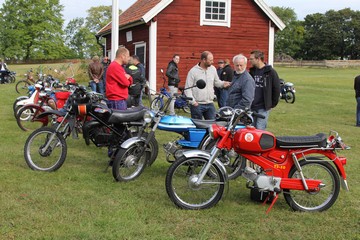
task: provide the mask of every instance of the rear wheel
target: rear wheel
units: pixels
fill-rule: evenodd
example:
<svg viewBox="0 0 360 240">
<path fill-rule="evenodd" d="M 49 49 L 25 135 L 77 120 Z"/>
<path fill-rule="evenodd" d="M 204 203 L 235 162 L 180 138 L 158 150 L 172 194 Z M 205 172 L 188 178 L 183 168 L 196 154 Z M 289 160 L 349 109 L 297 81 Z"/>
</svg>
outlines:
<svg viewBox="0 0 360 240">
<path fill-rule="evenodd" d="M 39 106 L 26 106 L 26 105 L 24 106 L 18 110 L 18 112 L 16 116 L 16 120 L 19 127 L 24 131 L 28 131 L 37 129 L 44 126 L 47 126 L 48 122 L 48 118 L 47 116 L 40 119 L 37 119 L 38 115 L 46 110 Z"/>
<path fill-rule="evenodd" d="M 28 93 L 28 87 L 32 84 L 26 80 L 22 80 L 18 81 L 18 82 L 15 87 L 16 92 L 20 94 L 25 95 Z"/>
<path fill-rule="evenodd" d="M 291 91 L 287 91 L 285 94 L 285 101 L 288 103 L 294 103 L 295 101 L 295 94 Z"/>
<path fill-rule="evenodd" d="M 147 161 L 150 157 L 150 152 L 146 151 L 142 152 L 145 142 L 139 142 L 132 144 L 129 148 L 125 149 L 124 148 L 120 148 L 114 160 L 112 170 L 113 176 L 116 181 L 129 181 L 133 180 L 139 176 L 140 176 L 146 166 Z"/>
<path fill-rule="evenodd" d="M 187 104 L 181 108 L 185 111 L 183 112 L 185 112 L 190 114 L 191 112 L 189 104 Z"/>
<path fill-rule="evenodd" d="M 219 202 L 223 195 L 225 187 L 225 178 L 222 172 L 214 163 L 209 170 L 213 174 L 206 174 L 202 182 L 198 186 L 197 182 L 199 174 L 203 167 L 207 164 L 208 160 L 200 158 L 187 158 L 183 157 L 173 163 L 167 171 L 166 180 L 166 190 L 169 197 L 174 204 L 180 208 L 193 210 L 211 208 Z"/>
<path fill-rule="evenodd" d="M 27 138 L 24 149 L 24 154 L 25 160 L 27 164 L 31 169 L 41 171 L 54 171 L 60 168 L 63 164 L 66 158 L 67 152 L 67 147 L 66 142 L 62 135 L 56 132 L 55 129 L 49 127 L 45 127 L 36 130 Z"/>
<path fill-rule="evenodd" d="M 303 160 L 299 162 L 303 172 L 305 179 L 314 179 L 321 180 L 325 187 L 320 187 L 318 191 L 310 191 L 288 190 L 284 190 L 284 196 L 286 201 L 291 208 L 296 211 L 305 211 L 307 212 L 322 211 L 326 210 L 332 206 L 335 202 L 338 196 L 340 189 L 340 182 L 339 177 L 334 167 L 327 162 L 319 161 L 314 162 L 314 160 L 319 160 L 315 158 L 309 159 L 308 157 L 307 161 Z M 295 166 L 293 166 L 289 174 L 289 178 L 300 178 L 300 175 Z"/>
</svg>

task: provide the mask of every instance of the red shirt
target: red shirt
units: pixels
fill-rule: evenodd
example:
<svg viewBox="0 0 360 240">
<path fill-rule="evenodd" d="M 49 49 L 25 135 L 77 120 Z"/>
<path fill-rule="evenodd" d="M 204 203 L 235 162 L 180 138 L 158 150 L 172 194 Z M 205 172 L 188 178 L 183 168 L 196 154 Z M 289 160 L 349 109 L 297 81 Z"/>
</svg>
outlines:
<svg viewBox="0 0 360 240">
<path fill-rule="evenodd" d="M 106 73 L 106 96 L 108 100 L 126 100 L 128 97 L 128 87 L 132 84 L 133 80 L 131 76 L 128 80 L 126 77 L 124 68 L 118 63 L 119 62 L 113 61 L 109 66 Z"/>
</svg>

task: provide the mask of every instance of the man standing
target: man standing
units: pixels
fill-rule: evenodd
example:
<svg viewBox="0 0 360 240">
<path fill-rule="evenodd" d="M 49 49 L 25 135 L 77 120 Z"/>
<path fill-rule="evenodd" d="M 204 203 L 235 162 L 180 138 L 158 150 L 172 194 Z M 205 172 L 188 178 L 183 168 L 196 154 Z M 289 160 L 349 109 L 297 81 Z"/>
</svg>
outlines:
<svg viewBox="0 0 360 240">
<path fill-rule="evenodd" d="M 266 65 L 264 62 L 264 53 L 258 50 L 254 50 L 256 51 L 252 51 L 249 59 L 252 66 L 250 69 L 250 75 L 254 78 L 256 87 L 254 100 L 251 107 L 251 110 L 260 114 L 264 116 L 264 119 L 260 118 L 254 117 L 254 126 L 258 129 L 266 130 L 270 110 L 278 104 L 280 93 L 280 81 L 277 72 L 273 69 L 271 65 Z"/>
<path fill-rule="evenodd" d="M 104 69 L 103 65 L 100 63 L 100 59 L 98 56 L 94 56 L 92 59 L 93 62 L 89 64 L 88 71 L 89 76 L 90 80 L 90 86 L 92 90 L 92 91 L 102 93 L 100 94 L 104 94 L 103 84 L 102 80 Z M 98 91 L 96 90 L 99 89 Z"/>
<path fill-rule="evenodd" d="M 135 65 L 139 70 L 143 79 L 145 80 L 143 84 L 142 82 L 141 89 L 139 99 L 139 105 L 142 106 L 143 106 L 142 99 L 143 91 L 144 87 L 146 84 L 145 69 L 144 65 L 140 62 L 140 58 L 136 55 L 132 55 L 130 60 L 131 64 Z"/>
<path fill-rule="evenodd" d="M 236 109 L 241 109 L 245 110 L 246 108 L 250 109 L 252 102 L 254 98 L 255 88 L 255 82 L 251 75 L 246 71 L 247 63 L 247 59 L 244 55 L 241 54 L 234 56 L 233 60 L 235 71 L 231 86 L 228 90 L 229 94 L 226 105 Z"/>
<path fill-rule="evenodd" d="M 354 85 L 355 95 L 357 103 L 356 120 L 356 126 L 359 127 L 360 127 L 360 75 L 356 77 L 355 77 L 354 81 Z"/>
<path fill-rule="evenodd" d="M 178 85 L 180 81 L 179 76 L 178 65 L 180 60 L 180 56 L 178 54 L 174 54 L 172 59 L 169 63 L 167 67 L 166 75 L 168 78 L 168 87 L 170 92 L 172 96 L 176 93 L 178 92 Z M 170 115 L 175 115 L 174 104 L 175 104 L 175 100 L 172 100 L 169 106 L 169 109 Z"/>
<path fill-rule="evenodd" d="M 233 78 L 234 75 L 233 71 L 234 72 L 230 65 L 230 63 L 229 59 L 225 59 L 225 61 L 221 60 L 219 62 L 219 66 L 218 73 L 220 80 L 231 82 Z M 217 99 L 219 108 L 226 106 L 226 104 L 228 97 L 229 94 L 228 89 L 222 88 L 216 88 L 215 86 L 215 93 L 217 93 Z M 219 69 L 222 68 L 221 70 Z M 222 61 L 222 65 L 221 63 Z"/>
<path fill-rule="evenodd" d="M 106 86 L 106 75 L 107 69 L 110 63 L 109 60 L 110 59 L 106 56 L 105 55 L 102 61 L 103 69 L 104 69 L 103 74 L 102 82 L 103 84 L 103 88 L 105 92 Z"/>
<path fill-rule="evenodd" d="M 108 107 L 115 109 L 123 110 L 127 109 L 127 104 L 126 100 L 128 99 L 128 87 L 132 84 L 133 80 L 131 76 L 124 71 L 123 65 L 128 64 L 130 57 L 128 49 L 124 47 L 120 47 L 116 52 L 116 56 L 113 62 L 109 65 L 106 76 L 106 96 L 108 100 Z"/>
<path fill-rule="evenodd" d="M 191 118 L 198 119 L 204 119 L 208 120 L 215 119 L 215 107 L 213 102 L 214 96 L 214 86 L 221 88 L 226 88 L 230 86 L 230 82 L 225 81 L 221 81 L 218 76 L 216 68 L 212 65 L 213 63 L 213 54 L 208 51 L 204 51 L 201 55 L 200 62 L 191 69 L 188 73 L 186 81 L 185 88 L 194 86 L 199 79 L 203 79 L 206 83 L 206 87 L 203 89 L 199 89 L 195 87 L 185 90 L 186 97 L 191 97 L 194 99 L 190 102 L 191 104 Z"/>
</svg>

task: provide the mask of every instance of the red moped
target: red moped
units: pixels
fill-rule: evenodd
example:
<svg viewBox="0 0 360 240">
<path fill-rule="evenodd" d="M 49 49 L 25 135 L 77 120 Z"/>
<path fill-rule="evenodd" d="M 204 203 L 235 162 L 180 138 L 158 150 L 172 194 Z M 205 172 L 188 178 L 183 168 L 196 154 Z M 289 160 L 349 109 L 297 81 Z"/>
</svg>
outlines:
<svg viewBox="0 0 360 240">
<path fill-rule="evenodd" d="M 241 175 L 247 179 L 247 186 L 267 195 L 265 202 L 270 201 L 271 203 L 267 211 L 269 212 L 278 198 L 279 194 L 283 193 L 286 201 L 293 210 L 310 212 L 326 210 L 332 206 L 338 197 L 341 183 L 343 188 L 348 191 L 345 169 L 346 158 L 337 155 L 337 150 L 350 149 L 343 142 L 337 132 L 332 131 L 329 137 L 322 133 L 311 136 L 296 136 L 276 137 L 270 132 L 256 129 L 251 126 L 255 114 L 247 110 L 234 109 L 229 125 L 226 127 L 213 124 L 209 130 L 211 137 L 217 142 L 210 152 L 196 150 L 184 152 L 182 157 L 173 163 L 167 171 L 166 182 L 166 192 L 175 205 L 184 209 L 205 209 L 214 206 L 222 197 L 228 180 L 224 165 L 220 160 L 222 152 L 234 150 L 238 155 L 238 159 L 241 163 Z M 237 131 L 233 129 L 239 121 L 248 126 Z"/>
</svg>

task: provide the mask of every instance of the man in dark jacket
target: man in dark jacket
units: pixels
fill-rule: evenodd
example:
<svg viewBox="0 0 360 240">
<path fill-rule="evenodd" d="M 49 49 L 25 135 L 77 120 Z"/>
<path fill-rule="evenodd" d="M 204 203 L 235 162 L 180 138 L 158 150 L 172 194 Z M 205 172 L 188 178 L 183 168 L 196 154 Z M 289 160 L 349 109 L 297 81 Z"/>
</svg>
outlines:
<svg viewBox="0 0 360 240">
<path fill-rule="evenodd" d="M 233 78 L 234 74 L 234 70 L 231 68 L 229 59 L 224 60 L 226 61 L 221 60 L 220 59 L 218 63 L 219 65 L 218 71 L 219 79 L 224 81 L 231 82 Z M 226 106 L 227 98 L 228 100 L 229 93 L 227 88 L 216 88 L 215 86 L 215 95 L 216 93 L 219 108 Z"/>
<path fill-rule="evenodd" d="M 244 55 L 240 54 L 234 57 L 233 60 L 235 71 L 230 88 L 228 90 L 229 95 L 227 100 L 226 105 L 237 109 L 243 109 L 250 108 L 254 98 L 255 88 L 255 82 L 251 75 L 246 71 L 247 63 L 247 59 Z"/>
<path fill-rule="evenodd" d="M 140 98 L 142 89 L 145 83 L 145 78 L 142 74 L 140 69 L 135 65 L 134 64 L 130 64 L 125 68 L 125 72 L 130 75 L 133 79 L 133 84 L 129 86 L 129 95 L 127 100 L 127 104 L 128 108 L 131 107 L 140 105 Z"/>
<path fill-rule="evenodd" d="M 178 92 L 178 85 L 180 81 L 178 69 L 178 64 L 180 60 L 180 56 L 178 54 L 174 54 L 173 57 L 172 61 L 170 61 L 167 68 L 166 75 L 168 78 L 168 85 L 170 92 L 172 95 Z M 169 107 L 170 115 L 175 115 L 174 105 L 175 101 L 173 100 L 170 105 Z"/>
<path fill-rule="evenodd" d="M 357 105 L 356 118 L 356 126 L 359 127 L 360 127 L 360 75 L 356 77 L 355 76 L 354 83 L 355 97 L 357 101 Z"/>
<path fill-rule="evenodd" d="M 256 87 L 254 100 L 251 107 L 252 111 L 253 111 L 265 116 L 265 119 L 259 118 L 254 117 L 254 126 L 258 129 L 266 129 L 269 115 L 271 109 L 275 107 L 278 103 L 280 94 L 280 81 L 277 72 L 273 69 L 271 65 L 266 65 L 264 62 L 264 53 L 258 50 L 254 50 L 256 51 L 252 51 L 249 59 L 252 66 L 250 69 L 250 75 L 254 78 Z"/>
</svg>

